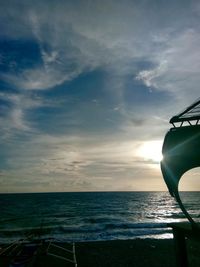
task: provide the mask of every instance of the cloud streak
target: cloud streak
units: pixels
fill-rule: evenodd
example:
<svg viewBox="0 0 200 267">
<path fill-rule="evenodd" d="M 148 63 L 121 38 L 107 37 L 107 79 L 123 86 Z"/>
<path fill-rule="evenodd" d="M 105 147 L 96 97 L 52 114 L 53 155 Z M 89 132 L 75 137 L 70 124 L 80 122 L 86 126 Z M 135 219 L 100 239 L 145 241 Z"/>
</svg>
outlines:
<svg viewBox="0 0 200 267">
<path fill-rule="evenodd" d="M 47 186 L 48 190 L 63 188 L 67 190 L 103 190 L 107 188 L 119 190 L 128 188 L 137 189 L 141 186 L 138 176 L 146 184 L 149 176 L 158 185 L 159 172 L 150 166 L 152 162 L 139 158 L 136 152 L 139 145 L 146 141 L 162 139 L 169 126 L 167 122 L 169 118 L 199 96 L 199 56 L 199 5 L 194 1 L 169 1 L 165 2 L 147 1 L 89 1 L 83 2 L 61 1 L 51 2 L 43 0 L 37 3 L 32 1 L 6 2 L 0 12 L 0 22 L 2 26 L 0 37 L 2 51 L 0 55 L 0 97 L 1 105 L 0 124 L 2 135 L 0 141 L 4 146 L 2 152 L 6 170 L 1 177 L 6 189 L 5 177 L 9 177 L 9 188 L 17 186 L 18 177 L 23 177 L 17 189 L 23 184 L 27 191 L 32 182 L 36 191 Z"/>
</svg>

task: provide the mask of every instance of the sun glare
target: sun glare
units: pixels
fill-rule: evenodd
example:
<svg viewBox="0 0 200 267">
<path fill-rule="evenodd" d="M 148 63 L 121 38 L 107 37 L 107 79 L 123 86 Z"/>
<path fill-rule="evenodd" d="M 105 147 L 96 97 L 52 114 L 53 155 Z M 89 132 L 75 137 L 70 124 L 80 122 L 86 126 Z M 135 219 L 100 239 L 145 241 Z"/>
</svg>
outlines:
<svg viewBox="0 0 200 267">
<path fill-rule="evenodd" d="M 144 142 L 139 148 L 138 151 L 138 155 L 144 159 L 146 160 L 150 160 L 157 163 L 161 161 L 162 159 L 162 141 L 146 141 L 148 142 Z"/>
</svg>

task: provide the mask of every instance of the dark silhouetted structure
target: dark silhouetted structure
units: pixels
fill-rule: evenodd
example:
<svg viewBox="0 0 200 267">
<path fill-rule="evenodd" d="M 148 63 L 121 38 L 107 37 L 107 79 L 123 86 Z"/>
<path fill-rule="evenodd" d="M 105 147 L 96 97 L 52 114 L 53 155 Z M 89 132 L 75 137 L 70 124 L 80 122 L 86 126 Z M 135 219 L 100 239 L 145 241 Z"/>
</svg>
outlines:
<svg viewBox="0 0 200 267">
<path fill-rule="evenodd" d="M 186 210 L 180 199 L 179 195 L 178 188 L 179 181 L 184 173 L 189 170 L 196 167 L 200 167 L 200 127 L 199 123 L 200 117 L 200 100 L 198 100 L 179 114 L 171 118 L 170 122 L 173 126 L 168 132 L 165 137 L 162 150 L 163 155 L 163 159 L 161 162 L 161 168 L 164 179 L 168 187 L 170 194 L 175 197 L 185 215 L 195 228 L 196 226 L 193 220 Z"/>
<path fill-rule="evenodd" d="M 178 266 L 183 267 L 187 267 L 188 265 L 186 239 L 186 237 L 199 238 L 200 236 L 200 231 L 198 226 L 187 211 L 183 204 L 179 195 L 178 185 L 181 178 L 184 173 L 189 170 L 196 167 L 200 167 L 200 123 L 199 125 L 200 117 L 200 99 L 194 103 L 187 108 L 182 112 L 175 116 L 170 119 L 170 122 L 173 126 L 167 133 L 164 140 L 162 151 L 163 155 L 163 159 L 161 162 L 161 168 L 163 176 L 168 188 L 170 193 L 177 201 L 180 207 L 190 223 L 190 225 L 183 224 L 179 223 L 170 225 L 173 229 L 174 238 L 176 247 L 177 262 Z"/>
<path fill-rule="evenodd" d="M 196 101 L 191 105 L 185 109 L 180 113 L 174 116 L 170 119 L 170 123 L 172 123 L 174 127 L 178 127 L 175 125 L 178 123 L 182 123 L 178 126 L 181 127 L 185 124 L 183 123 L 188 123 L 188 125 L 193 125 L 195 123 L 197 125 L 199 124 L 200 116 L 200 99 L 199 99 Z"/>
</svg>

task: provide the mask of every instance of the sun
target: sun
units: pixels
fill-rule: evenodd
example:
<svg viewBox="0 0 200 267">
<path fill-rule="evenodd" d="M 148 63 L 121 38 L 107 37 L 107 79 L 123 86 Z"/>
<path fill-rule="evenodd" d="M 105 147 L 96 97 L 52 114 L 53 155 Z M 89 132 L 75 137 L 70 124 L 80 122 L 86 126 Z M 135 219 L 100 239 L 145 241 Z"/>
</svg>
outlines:
<svg viewBox="0 0 200 267">
<path fill-rule="evenodd" d="M 143 158 L 143 159 L 152 161 L 156 163 L 159 163 L 162 159 L 162 141 L 158 140 L 154 140 L 156 141 L 149 141 L 143 142 L 143 144 L 139 147 L 138 151 L 138 155 Z"/>
</svg>

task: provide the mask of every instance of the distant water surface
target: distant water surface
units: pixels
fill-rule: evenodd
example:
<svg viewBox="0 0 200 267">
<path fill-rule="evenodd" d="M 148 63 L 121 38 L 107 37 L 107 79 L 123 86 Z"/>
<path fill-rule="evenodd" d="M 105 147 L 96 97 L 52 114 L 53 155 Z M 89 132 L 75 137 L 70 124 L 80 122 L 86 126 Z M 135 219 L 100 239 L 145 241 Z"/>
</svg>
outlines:
<svg viewBox="0 0 200 267">
<path fill-rule="evenodd" d="M 171 230 L 167 227 L 166 223 L 184 221 L 185 219 L 174 199 L 170 196 L 168 192 L 92 192 L 90 193 L 45 193 L 23 194 L 0 194 L 0 205 L 1 209 L 0 226 L 0 243 L 9 242 L 25 237 L 27 233 L 37 231 L 41 238 L 57 238 L 62 240 L 77 241 L 106 240 L 144 238 L 172 238 Z M 198 218 L 200 207 L 200 192 L 184 192 L 188 205 L 188 209 L 192 214 L 194 218 Z"/>
</svg>

